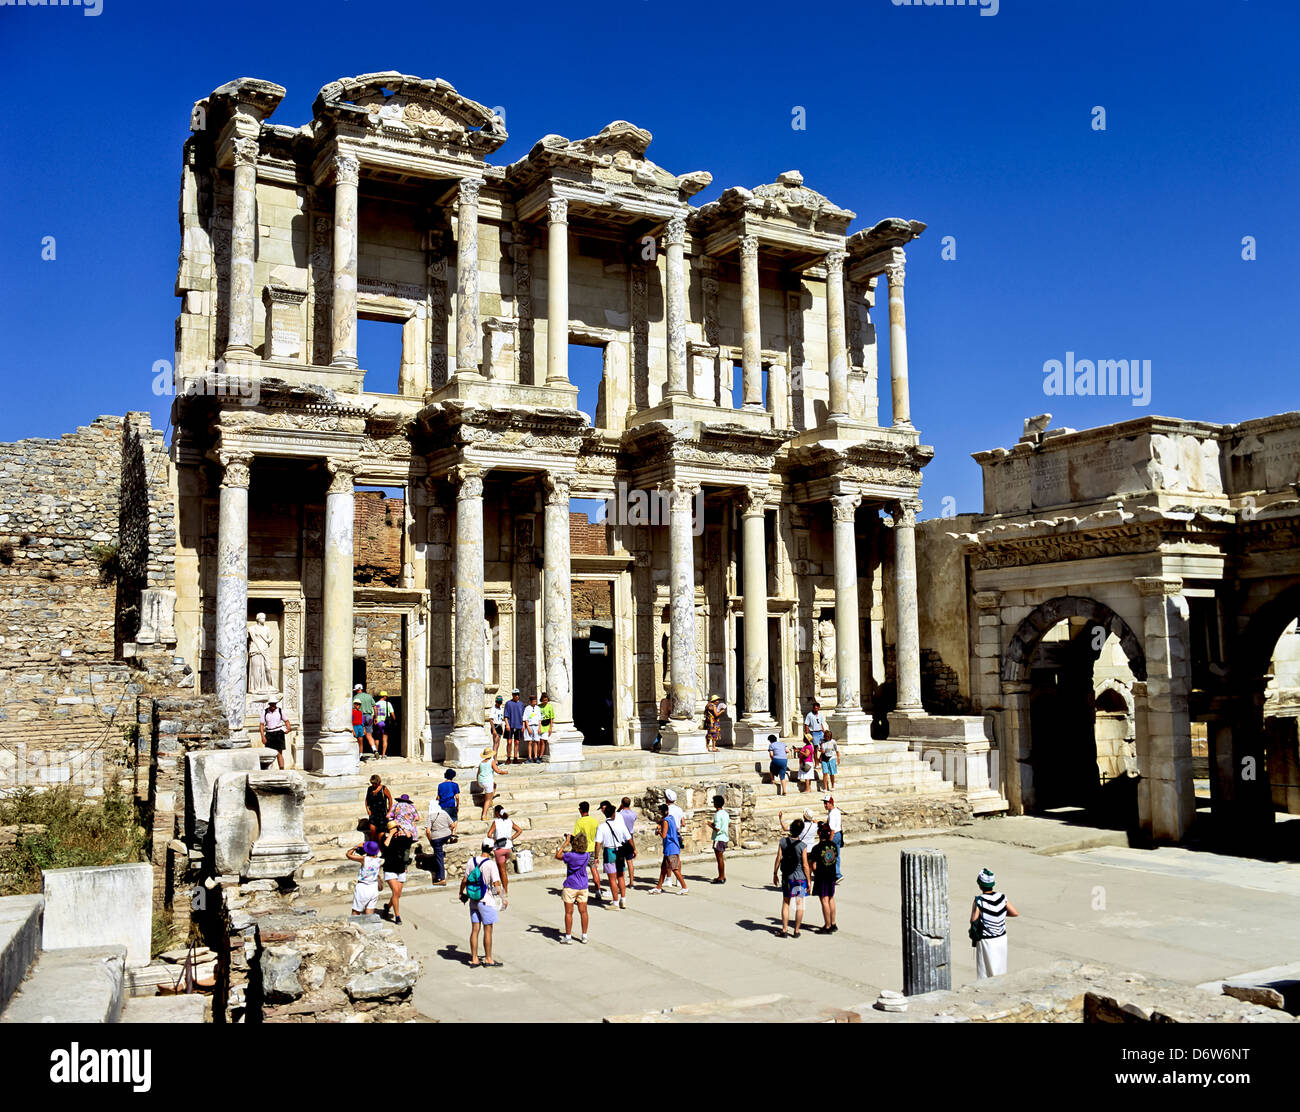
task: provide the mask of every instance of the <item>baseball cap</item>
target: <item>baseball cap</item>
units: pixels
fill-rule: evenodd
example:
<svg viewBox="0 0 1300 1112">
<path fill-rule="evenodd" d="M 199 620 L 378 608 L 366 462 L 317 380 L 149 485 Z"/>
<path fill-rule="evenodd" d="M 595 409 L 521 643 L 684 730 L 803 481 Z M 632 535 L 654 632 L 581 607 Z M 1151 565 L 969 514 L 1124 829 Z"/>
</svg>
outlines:
<svg viewBox="0 0 1300 1112">
<path fill-rule="evenodd" d="M 493 839 L 489 838 L 484 838 L 480 848 L 484 850 L 491 851 L 495 849 L 495 843 Z"/>
<path fill-rule="evenodd" d="M 495 699 L 495 704 L 501 704 L 503 701 L 503 696 L 497 695 Z"/>
<path fill-rule="evenodd" d="M 357 684 L 353 688 L 354 692 L 358 692 L 363 691 L 363 684 Z"/>
<path fill-rule="evenodd" d="M 520 689 L 516 688 L 515 687 L 512 691 L 512 695 L 515 694 L 520 694 Z"/>
<path fill-rule="evenodd" d="M 672 789 L 667 789 L 665 792 L 665 798 L 670 802 L 675 802 L 677 798 L 676 792 Z"/>
<path fill-rule="evenodd" d="M 830 793 L 826 793 L 821 796 L 823 802 L 833 802 L 833 797 Z"/>
</svg>

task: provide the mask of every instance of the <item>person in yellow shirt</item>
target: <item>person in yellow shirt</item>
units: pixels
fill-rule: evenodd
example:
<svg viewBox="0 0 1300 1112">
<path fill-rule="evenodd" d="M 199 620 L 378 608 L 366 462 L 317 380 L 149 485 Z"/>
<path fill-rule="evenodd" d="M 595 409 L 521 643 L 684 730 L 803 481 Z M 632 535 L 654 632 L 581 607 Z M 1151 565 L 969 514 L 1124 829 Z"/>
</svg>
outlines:
<svg viewBox="0 0 1300 1112">
<path fill-rule="evenodd" d="M 590 805 L 586 800 L 579 804 L 580 816 L 576 822 L 572 833 L 575 838 L 579 834 L 583 834 L 586 838 L 586 843 L 589 847 L 596 845 L 596 835 L 600 825 L 599 820 L 590 814 Z M 592 853 L 589 865 L 592 878 L 596 887 L 596 897 L 599 901 L 603 899 L 602 875 L 597 860 L 598 854 Z"/>
</svg>

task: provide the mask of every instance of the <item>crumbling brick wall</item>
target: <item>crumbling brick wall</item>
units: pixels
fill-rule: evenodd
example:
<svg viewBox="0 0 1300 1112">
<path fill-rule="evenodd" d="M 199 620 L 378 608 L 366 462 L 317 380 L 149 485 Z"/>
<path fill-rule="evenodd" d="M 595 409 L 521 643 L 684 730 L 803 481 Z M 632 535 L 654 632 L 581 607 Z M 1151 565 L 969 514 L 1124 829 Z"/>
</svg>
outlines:
<svg viewBox="0 0 1300 1112">
<path fill-rule="evenodd" d="M 359 632 L 365 630 L 366 656 L 366 686 L 369 693 L 377 697 L 380 691 L 386 691 L 391 698 L 402 696 L 402 619 L 400 614 L 357 612 L 354 619 L 355 629 Z"/>
<path fill-rule="evenodd" d="M 569 515 L 571 553 L 587 555 L 604 555 L 608 554 L 607 543 L 607 525 L 603 522 L 597 523 L 589 521 L 587 513 L 571 511 Z"/>
<path fill-rule="evenodd" d="M 402 541 L 405 518 L 404 501 L 400 498 L 388 498 L 382 491 L 370 490 L 355 491 L 354 554 L 354 581 L 360 584 L 400 585 L 402 568 Z"/>
</svg>

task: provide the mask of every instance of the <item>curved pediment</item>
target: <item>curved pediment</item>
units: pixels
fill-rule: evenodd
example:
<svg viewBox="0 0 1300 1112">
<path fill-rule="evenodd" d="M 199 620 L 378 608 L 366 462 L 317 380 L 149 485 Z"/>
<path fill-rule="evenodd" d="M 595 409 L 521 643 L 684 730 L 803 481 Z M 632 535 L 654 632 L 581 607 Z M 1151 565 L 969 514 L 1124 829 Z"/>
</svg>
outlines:
<svg viewBox="0 0 1300 1112">
<path fill-rule="evenodd" d="M 495 150 L 506 141 L 507 134 L 501 119 L 485 106 L 459 94 L 451 84 L 442 79 L 425 79 L 390 71 L 340 79 L 323 87 L 315 99 L 312 112 L 317 119 L 330 118 L 379 132 L 463 145 L 482 155 Z"/>
</svg>

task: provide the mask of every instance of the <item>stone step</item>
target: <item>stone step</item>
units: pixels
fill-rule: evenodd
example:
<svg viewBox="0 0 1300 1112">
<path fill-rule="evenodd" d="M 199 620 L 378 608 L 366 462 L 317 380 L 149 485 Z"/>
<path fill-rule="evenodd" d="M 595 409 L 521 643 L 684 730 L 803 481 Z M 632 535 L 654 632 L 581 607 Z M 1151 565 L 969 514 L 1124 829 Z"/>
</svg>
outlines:
<svg viewBox="0 0 1300 1112">
<path fill-rule="evenodd" d="M 120 1020 L 125 992 L 126 946 L 108 946 L 48 950 L 41 953 L 19 990 L 0 1017 L 0 1023 L 116 1023 Z"/>
<path fill-rule="evenodd" d="M 120 1023 L 174 1024 L 179 1023 L 211 1023 L 211 996 L 200 993 L 161 996 L 128 998 L 123 1006 Z"/>
<path fill-rule="evenodd" d="M 0 1013 L 5 1008 L 36 960 L 40 950 L 44 898 L 40 895 L 18 895 L 0 898 Z"/>
</svg>

